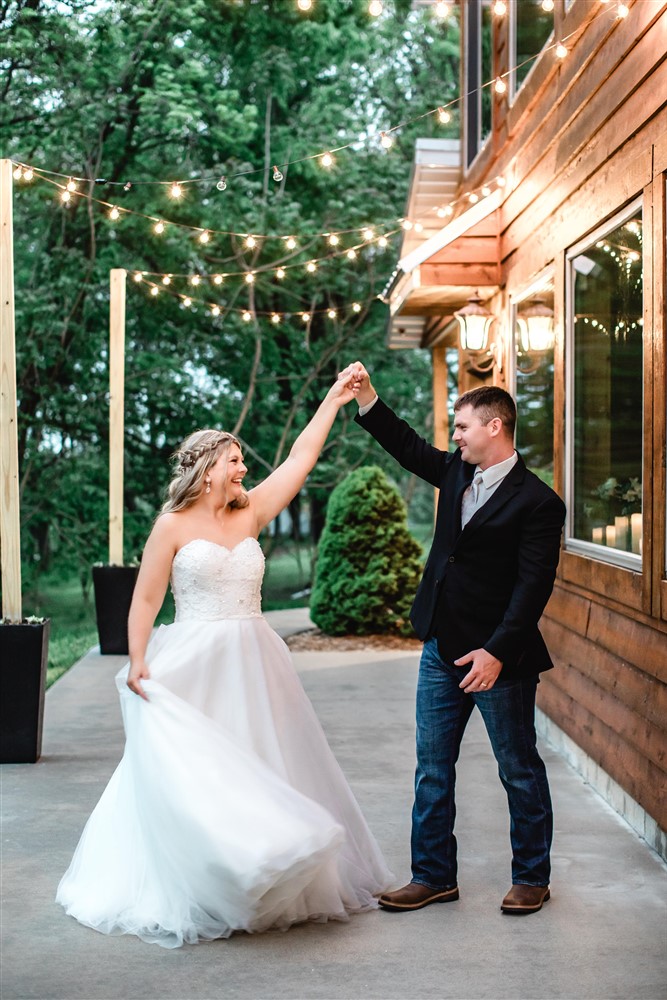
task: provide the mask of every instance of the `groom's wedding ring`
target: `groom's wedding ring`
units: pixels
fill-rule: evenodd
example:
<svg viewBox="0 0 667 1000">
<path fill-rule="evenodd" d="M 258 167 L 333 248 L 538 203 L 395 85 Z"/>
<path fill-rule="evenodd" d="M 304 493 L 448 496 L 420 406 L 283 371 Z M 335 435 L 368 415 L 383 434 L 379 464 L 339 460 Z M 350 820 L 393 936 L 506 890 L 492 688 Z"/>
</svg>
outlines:
<svg viewBox="0 0 667 1000">
<path fill-rule="evenodd" d="M 487 684 L 483 682 L 482 681 L 481 686 L 482 688 L 486 688 L 487 686 Z"/>
</svg>

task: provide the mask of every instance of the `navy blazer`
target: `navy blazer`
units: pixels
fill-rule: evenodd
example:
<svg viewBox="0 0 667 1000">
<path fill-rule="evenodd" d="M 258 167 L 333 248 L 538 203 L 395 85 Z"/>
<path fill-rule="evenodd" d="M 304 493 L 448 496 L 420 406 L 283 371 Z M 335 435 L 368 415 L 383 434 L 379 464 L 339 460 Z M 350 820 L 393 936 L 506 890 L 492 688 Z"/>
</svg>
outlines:
<svg viewBox="0 0 667 1000">
<path fill-rule="evenodd" d="M 478 509 L 465 527 L 461 529 L 461 504 L 463 493 L 473 478 L 475 466 L 461 460 L 460 451 L 449 453 L 432 446 L 379 399 L 366 415 L 354 418 L 406 469 L 440 489 L 433 542 L 410 616 L 415 632 L 423 640 L 436 635 L 441 656 L 449 663 L 475 649 L 483 648 L 503 662 L 502 679 L 533 674 L 554 666 L 537 625 L 553 589 L 566 507 L 560 498 L 519 460 L 486 503 Z"/>
</svg>

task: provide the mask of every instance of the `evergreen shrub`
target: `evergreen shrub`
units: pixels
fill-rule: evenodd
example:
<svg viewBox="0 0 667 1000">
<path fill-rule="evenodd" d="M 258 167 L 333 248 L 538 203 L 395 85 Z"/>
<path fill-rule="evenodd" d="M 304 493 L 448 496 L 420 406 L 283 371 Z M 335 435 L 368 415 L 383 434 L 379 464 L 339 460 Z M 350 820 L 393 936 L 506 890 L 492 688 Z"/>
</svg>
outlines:
<svg viewBox="0 0 667 1000">
<path fill-rule="evenodd" d="M 413 634 L 408 615 L 422 570 L 422 549 L 407 528 L 407 506 L 379 466 L 366 466 L 352 472 L 332 491 L 327 508 L 326 522 L 319 544 L 314 585 L 310 605 L 310 617 L 317 626 L 330 635 L 354 634 L 358 635 L 382 633 Z"/>
</svg>

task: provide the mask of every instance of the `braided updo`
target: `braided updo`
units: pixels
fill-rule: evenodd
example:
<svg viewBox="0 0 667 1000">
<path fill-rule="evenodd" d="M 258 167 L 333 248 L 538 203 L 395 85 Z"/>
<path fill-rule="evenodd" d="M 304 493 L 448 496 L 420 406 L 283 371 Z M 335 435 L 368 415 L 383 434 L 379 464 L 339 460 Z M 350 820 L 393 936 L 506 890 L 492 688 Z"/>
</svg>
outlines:
<svg viewBox="0 0 667 1000">
<path fill-rule="evenodd" d="M 172 457 L 176 460 L 173 477 L 168 488 L 168 496 L 162 508 L 162 513 L 181 511 L 191 506 L 199 497 L 203 491 L 205 478 L 208 472 L 222 454 L 226 453 L 233 443 L 240 448 L 238 440 L 230 433 L 209 429 L 194 432 L 185 439 Z M 231 502 L 230 506 L 236 508 L 246 507 L 249 502 L 246 492 Z"/>
</svg>

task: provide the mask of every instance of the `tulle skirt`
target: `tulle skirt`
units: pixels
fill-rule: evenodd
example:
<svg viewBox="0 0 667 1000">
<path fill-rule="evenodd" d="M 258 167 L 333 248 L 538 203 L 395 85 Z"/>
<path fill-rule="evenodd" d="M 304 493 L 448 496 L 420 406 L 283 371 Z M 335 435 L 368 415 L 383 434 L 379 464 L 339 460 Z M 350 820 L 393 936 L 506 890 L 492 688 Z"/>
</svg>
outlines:
<svg viewBox="0 0 667 1000">
<path fill-rule="evenodd" d="M 107 934 L 129 933 L 166 947 L 229 936 L 236 931 L 257 932 L 306 920 L 346 919 L 350 913 L 375 907 L 375 897 L 389 886 L 392 877 L 334 756 L 292 664 L 288 648 L 261 617 L 210 622 L 187 621 L 161 627 L 147 650 L 151 679 L 144 683 L 148 703 L 126 688 L 127 666 L 117 676 L 126 733 L 125 753 L 84 830 L 70 866 L 59 885 L 56 900 L 81 923 Z"/>
</svg>

